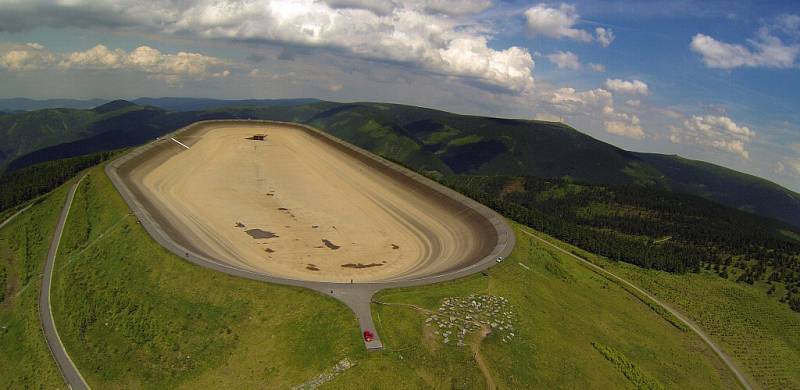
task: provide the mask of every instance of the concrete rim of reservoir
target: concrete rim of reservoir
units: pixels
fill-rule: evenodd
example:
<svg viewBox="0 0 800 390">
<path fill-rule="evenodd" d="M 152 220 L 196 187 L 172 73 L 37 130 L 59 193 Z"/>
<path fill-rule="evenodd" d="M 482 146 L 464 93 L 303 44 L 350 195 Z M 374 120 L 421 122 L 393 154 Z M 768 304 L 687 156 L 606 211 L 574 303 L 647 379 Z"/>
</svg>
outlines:
<svg viewBox="0 0 800 390">
<path fill-rule="evenodd" d="M 161 245 L 178 256 L 201 266 L 236 276 L 272 283 L 309 288 L 341 300 L 356 313 L 362 331 L 369 330 L 376 335 L 373 341 L 365 342 L 368 349 L 380 349 L 382 345 L 372 322 L 370 304 L 372 295 L 381 289 L 422 285 L 455 279 L 482 271 L 509 255 L 515 243 L 514 233 L 502 216 L 485 206 L 410 170 L 306 125 L 285 122 L 246 120 L 213 120 L 194 123 L 137 148 L 107 164 L 106 173 L 147 232 Z M 193 224 L 199 217 L 188 216 L 190 203 L 181 192 L 194 187 L 193 193 L 197 193 L 197 183 L 181 178 L 177 179 L 161 172 L 176 164 L 196 164 L 186 161 L 194 144 L 207 149 L 209 145 L 201 142 L 203 135 L 245 130 L 249 133 L 282 132 L 281 128 L 302 133 L 303 139 L 341 154 L 341 159 L 353 162 L 357 173 L 381 178 L 381 185 L 396 186 L 386 196 L 395 196 L 395 202 L 403 201 L 404 197 L 421 197 L 420 211 L 405 213 L 386 204 L 387 213 L 406 216 L 403 221 L 409 230 L 427 231 L 433 228 L 426 225 L 439 227 L 438 234 L 447 235 L 448 245 L 441 236 L 433 238 L 443 249 L 433 245 L 415 252 L 412 239 L 408 238 L 408 261 L 398 254 L 398 268 L 391 268 L 391 262 L 372 279 L 347 281 L 350 270 L 331 271 L 330 280 L 320 280 L 319 274 L 310 273 L 311 278 L 298 277 L 298 270 L 286 268 L 274 273 L 267 267 L 250 261 L 237 250 L 251 244 L 221 246 L 207 242 L 239 240 L 237 236 L 212 230 L 219 221 Z M 195 205 L 203 210 L 218 198 L 208 197 Z M 164 205 L 169 197 L 182 209 L 167 209 Z M 352 253 L 358 255 L 382 252 L 359 252 L 354 249 Z M 271 237 L 251 234 L 254 239 Z M 191 237 L 212 237 L 203 241 Z M 371 240 L 367 239 L 363 247 L 368 247 Z M 172 184 L 179 179 L 182 186 Z M 258 233 L 273 234 L 255 229 Z"/>
</svg>

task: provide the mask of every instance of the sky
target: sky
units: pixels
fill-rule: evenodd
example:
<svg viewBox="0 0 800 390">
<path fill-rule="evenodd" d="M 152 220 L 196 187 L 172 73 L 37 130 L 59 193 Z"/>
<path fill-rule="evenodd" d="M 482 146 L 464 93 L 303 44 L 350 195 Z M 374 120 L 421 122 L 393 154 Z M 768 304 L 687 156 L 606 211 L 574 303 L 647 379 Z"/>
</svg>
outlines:
<svg viewBox="0 0 800 390">
<path fill-rule="evenodd" d="M 113 1 L 71 0 L 0 0 L 0 97 L 57 98 L 123 98 L 175 96 L 222 98 L 317 98 L 336 101 L 384 101 L 424 106 L 465 114 L 562 121 L 594 137 L 629 150 L 671 154 L 712 162 L 774 181 L 795 191 L 800 190 L 800 5 L 795 1 L 642 1 L 620 0 L 553 2 L 482 0 L 124 0 Z"/>
</svg>

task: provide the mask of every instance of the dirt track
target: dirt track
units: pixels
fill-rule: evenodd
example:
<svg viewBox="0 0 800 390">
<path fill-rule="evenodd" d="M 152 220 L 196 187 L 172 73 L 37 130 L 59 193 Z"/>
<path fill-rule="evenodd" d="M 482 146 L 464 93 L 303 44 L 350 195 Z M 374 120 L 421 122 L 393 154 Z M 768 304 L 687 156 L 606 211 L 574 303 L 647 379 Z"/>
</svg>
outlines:
<svg viewBox="0 0 800 390">
<path fill-rule="evenodd" d="M 338 282 L 370 282 L 413 279 L 463 268 L 484 258 L 497 244 L 492 225 L 460 204 L 387 168 L 354 154 L 325 138 L 298 127 L 286 125 L 258 125 L 215 123 L 181 133 L 176 142 L 164 139 L 158 146 L 121 168 L 123 178 L 174 239 L 188 248 L 252 271 L 290 279 Z M 246 139 L 256 134 L 266 134 L 265 141 Z"/>
</svg>

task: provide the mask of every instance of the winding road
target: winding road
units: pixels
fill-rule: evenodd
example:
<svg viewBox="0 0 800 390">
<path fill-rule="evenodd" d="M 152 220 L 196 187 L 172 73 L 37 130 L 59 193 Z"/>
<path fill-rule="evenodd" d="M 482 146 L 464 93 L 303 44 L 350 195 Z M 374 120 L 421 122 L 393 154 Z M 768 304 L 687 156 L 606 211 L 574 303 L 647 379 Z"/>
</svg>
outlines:
<svg viewBox="0 0 800 390">
<path fill-rule="evenodd" d="M 87 174 L 83 174 L 70 188 L 53 236 L 44 268 L 43 278 L 38 301 L 39 305 L 39 313 L 43 331 L 47 344 L 66 382 L 71 389 L 89 389 L 88 385 L 69 356 L 60 338 L 54 321 L 51 304 L 51 288 L 56 257 L 65 225 L 76 191 Z"/>
</svg>

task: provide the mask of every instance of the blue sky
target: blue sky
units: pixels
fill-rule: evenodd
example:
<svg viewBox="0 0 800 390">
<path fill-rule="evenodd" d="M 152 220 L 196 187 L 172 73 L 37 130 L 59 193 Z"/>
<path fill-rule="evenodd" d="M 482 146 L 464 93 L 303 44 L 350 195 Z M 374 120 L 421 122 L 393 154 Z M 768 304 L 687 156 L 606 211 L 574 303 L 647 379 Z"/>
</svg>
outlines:
<svg viewBox="0 0 800 390">
<path fill-rule="evenodd" d="M 767 178 L 800 192 L 800 24 L 800 5 L 790 1 L 598 1 L 544 2 L 473 0 L 237 0 L 183 2 L 156 0 L 146 3 L 125 0 L 113 2 L 82 0 L 55 2 L 33 0 L 0 3 L 0 97 L 134 98 L 141 96 L 187 96 L 229 98 L 314 97 L 341 101 L 362 100 L 410 103 L 465 113 L 564 121 L 591 135 L 627 149 L 675 154 L 716 163 Z"/>
</svg>

